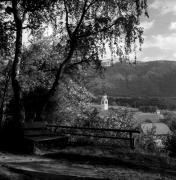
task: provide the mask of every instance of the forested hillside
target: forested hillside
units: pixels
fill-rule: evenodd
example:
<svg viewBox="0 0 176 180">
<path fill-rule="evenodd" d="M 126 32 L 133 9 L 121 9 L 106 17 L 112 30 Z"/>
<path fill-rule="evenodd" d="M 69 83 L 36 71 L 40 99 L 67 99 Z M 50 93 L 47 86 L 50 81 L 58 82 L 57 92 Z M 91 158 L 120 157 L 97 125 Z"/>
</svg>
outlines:
<svg viewBox="0 0 176 180">
<path fill-rule="evenodd" d="M 107 68 L 104 74 L 103 78 L 97 76 L 91 79 L 88 85 L 90 91 L 92 91 L 96 95 L 100 95 L 106 92 L 110 96 L 133 96 L 138 97 L 142 96 L 142 97 L 146 96 L 155 97 L 176 97 L 176 62 L 172 61 L 153 61 L 151 62 L 137 62 L 137 64 L 133 64 L 117 63 L 111 67 Z"/>
</svg>

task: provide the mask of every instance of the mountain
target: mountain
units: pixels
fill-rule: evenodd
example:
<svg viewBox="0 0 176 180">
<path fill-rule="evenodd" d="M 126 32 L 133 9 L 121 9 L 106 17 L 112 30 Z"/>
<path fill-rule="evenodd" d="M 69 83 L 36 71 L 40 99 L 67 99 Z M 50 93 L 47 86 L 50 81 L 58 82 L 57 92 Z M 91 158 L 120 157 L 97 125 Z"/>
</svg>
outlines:
<svg viewBox="0 0 176 180">
<path fill-rule="evenodd" d="M 110 96 L 118 96 L 147 97 L 145 96 L 154 97 L 176 97 L 176 61 L 152 61 L 150 62 L 137 62 L 136 64 L 116 63 L 112 66 L 106 69 L 103 78 L 97 76 L 91 79 L 88 85 L 88 89 L 96 95 L 102 94 L 106 92 Z"/>
</svg>

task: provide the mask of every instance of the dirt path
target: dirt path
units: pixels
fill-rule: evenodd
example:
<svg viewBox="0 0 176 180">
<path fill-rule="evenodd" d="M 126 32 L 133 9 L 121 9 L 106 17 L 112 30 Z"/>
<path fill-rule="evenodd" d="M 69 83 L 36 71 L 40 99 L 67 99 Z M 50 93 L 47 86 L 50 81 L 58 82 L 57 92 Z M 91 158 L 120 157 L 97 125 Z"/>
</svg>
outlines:
<svg viewBox="0 0 176 180">
<path fill-rule="evenodd" d="M 109 179 L 116 180 L 114 179 L 131 180 L 161 180 L 159 179 L 169 180 L 176 179 L 176 177 L 167 175 L 163 175 L 162 173 L 149 173 L 145 171 L 141 170 L 135 170 L 128 168 L 113 166 L 90 164 L 86 162 L 84 163 L 75 162 L 61 159 L 56 159 L 37 156 L 27 155 L 16 155 L 8 153 L 0 153 L 0 163 L 1 167 L 0 169 L 0 179 L 2 179 L 1 177 L 5 177 L 7 179 L 20 180 L 24 179 L 27 180 L 31 179 L 40 180 L 46 180 L 65 179 L 69 180 L 74 179 L 89 179 L 96 180 Z"/>
</svg>

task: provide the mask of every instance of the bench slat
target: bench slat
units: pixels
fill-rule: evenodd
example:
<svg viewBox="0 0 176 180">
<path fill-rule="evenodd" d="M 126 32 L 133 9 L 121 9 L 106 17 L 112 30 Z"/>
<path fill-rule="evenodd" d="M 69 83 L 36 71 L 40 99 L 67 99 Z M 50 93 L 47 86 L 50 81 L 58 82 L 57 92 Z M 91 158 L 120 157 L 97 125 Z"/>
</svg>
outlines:
<svg viewBox="0 0 176 180">
<path fill-rule="evenodd" d="M 61 133 L 64 134 L 68 134 L 78 136 L 94 137 L 99 138 L 103 138 L 114 139 L 118 139 L 131 140 L 131 138 L 125 137 L 121 137 L 109 136 L 105 136 L 101 135 L 103 136 L 99 135 L 86 134 L 80 133 L 67 132 L 69 133 L 65 132 Z"/>
<path fill-rule="evenodd" d="M 55 136 L 51 137 L 45 136 L 41 136 L 43 137 L 28 137 L 25 139 L 30 140 L 36 142 L 43 142 L 57 140 L 67 140 L 68 138 L 69 137 L 59 136 Z"/>
<path fill-rule="evenodd" d="M 24 136 L 41 136 L 45 135 L 45 136 L 49 135 L 53 135 L 54 134 L 47 130 L 28 130 L 26 131 L 25 129 L 24 134 Z"/>
</svg>

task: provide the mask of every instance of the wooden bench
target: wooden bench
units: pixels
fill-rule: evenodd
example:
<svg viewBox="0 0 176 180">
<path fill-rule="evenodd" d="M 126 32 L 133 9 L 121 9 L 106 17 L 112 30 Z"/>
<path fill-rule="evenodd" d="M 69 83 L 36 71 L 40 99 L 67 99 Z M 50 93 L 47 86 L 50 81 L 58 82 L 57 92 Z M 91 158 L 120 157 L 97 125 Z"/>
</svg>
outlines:
<svg viewBox="0 0 176 180">
<path fill-rule="evenodd" d="M 132 150 L 133 149 L 135 148 L 135 144 L 134 139 L 135 141 L 133 134 L 138 134 L 141 132 L 137 130 L 119 129 L 115 129 L 99 128 L 95 128 L 77 127 L 65 126 L 61 126 L 54 124 L 47 124 L 47 127 L 50 128 L 55 132 L 60 132 L 60 133 L 74 136 L 78 136 L 93 137 L 98 138 L 113 139 L 126 140 L 130 142 L 130 146 Z M 109 132 L 113 134 L 114 135 L 103 135 L 108 132 Z M 120 133 L 126 136 L 118 136 L 119 132 Z M 80 131 L 81 129 L 81 133 Z"/>
<path fill-rule="evenodd" d="M 24 133 L 25 145 L 28 152 L 32 152 L 36 154 L 38 154 L 42 152 L 42 150 L 48 150 L 54 148 L 58 148 L 66 146 L 66 145 L 68 141 L 68 137 L 67 137 L 63 135 L 59 135 L 49 130 L 44 123 L 38 122 L 34 123 L 26 123 L 24 126 Z"/>
</svg>

